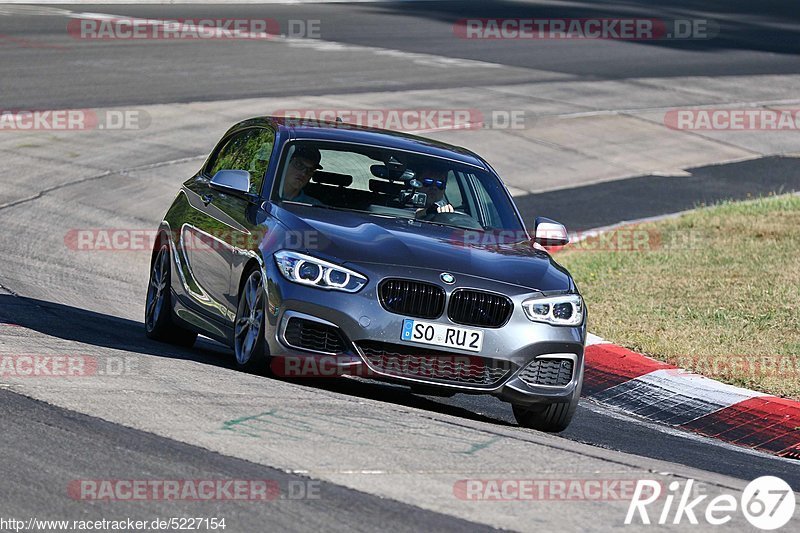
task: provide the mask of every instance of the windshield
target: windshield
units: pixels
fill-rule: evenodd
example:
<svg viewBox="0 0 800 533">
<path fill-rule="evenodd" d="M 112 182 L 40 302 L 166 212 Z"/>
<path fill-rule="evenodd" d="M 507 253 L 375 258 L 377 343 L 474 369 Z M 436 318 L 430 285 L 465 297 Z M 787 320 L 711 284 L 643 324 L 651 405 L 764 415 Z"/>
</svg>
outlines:
<svg viewBox="0 0 800 533">
<path fill-rule="evenodd" d="M 369 146 L 341 144 L 329 142 L 295 141 L 289 145 L 276 181 L 273 196 L 274 201 L 301 203 L 320 207 L 362 212 L 378 216 L 389 216 L 482 231 L 495 230 L 524 231 L 506 191 L 495 176 L 475 167 L 436 157 Z"/>
</svg>

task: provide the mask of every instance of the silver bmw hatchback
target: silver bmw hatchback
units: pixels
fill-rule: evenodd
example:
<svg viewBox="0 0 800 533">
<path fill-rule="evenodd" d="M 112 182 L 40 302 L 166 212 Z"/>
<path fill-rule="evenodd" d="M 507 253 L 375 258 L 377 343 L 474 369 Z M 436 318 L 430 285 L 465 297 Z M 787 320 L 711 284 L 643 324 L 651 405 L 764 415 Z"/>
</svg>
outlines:
<svg viewBox="0 0 800 533">
<path fill-rule="evenodd" d="M 200 333 L 232 347 L 238 367 L 290 377 L 351 376 L 401 383 L 422 394 L 490 394 L 512 404 L 515 417 L 521 426 L 559 432 L 569 425 L 579 400 L 583 377 L 586 318 L 585 305 L 570 274 L 551 257 L 546 248 L 568 243 L 566 228 L 551 220 L 536 217 L 530 234 L 501 179 L 484 159 L 469 150 L 416 136 L 337 123 L 308 122 L 274 117 L 261 117 L 238 123 L 224 135 L 200 169 L 184 183 L 159 226 L 159 237 L 153 250 L 145 310 L 146 333 L 151 338 L 190 346 Z"/>
</svg>

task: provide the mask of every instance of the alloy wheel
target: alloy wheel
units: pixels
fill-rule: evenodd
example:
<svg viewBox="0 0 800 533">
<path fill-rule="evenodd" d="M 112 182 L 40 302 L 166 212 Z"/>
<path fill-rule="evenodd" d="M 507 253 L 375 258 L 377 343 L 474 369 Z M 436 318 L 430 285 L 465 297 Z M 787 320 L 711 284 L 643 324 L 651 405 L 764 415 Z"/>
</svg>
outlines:
<svg viewBox="0 0 800 533">
<path fill-rule="evenodd" d="M 168 279 L 169 259 L 166 245 L 159 250 L 152 267 L 146 302 L 146 324 L 148 331 L 152 331 L 155 327 L 157 323 L 164 306 L 165 294 L 168 289 L 167 284 Z"/>
<path fill-rule="evenodd" d="M 253 357 L 255 349 L 259 344 L 259 339 L 262 330 L 264 314 L 262 276 L 260 270 L 255 270 L 250 274 L 243 288 L 235 325 L 235 353 L 237 361 L 240 365 L 246 365 Z"/>
</svg>

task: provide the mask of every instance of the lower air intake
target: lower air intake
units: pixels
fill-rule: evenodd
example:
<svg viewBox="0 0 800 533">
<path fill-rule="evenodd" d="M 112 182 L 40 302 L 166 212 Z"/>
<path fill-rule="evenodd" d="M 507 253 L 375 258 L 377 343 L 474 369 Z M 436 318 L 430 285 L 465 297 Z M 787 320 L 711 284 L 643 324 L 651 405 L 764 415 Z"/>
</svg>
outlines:
<svg viewBox="0 0 800 533">
<path fill-rule="evenodd" d="M 572 379 L 574 366 L 574 362 L 570 359 L 549 358 L 537 358 L 529 363 L 519 374 L 519 378 L 529 386 L 545 385 L 548 386 L 565 386 L 569 384 Z"/>
<path fill-rule="evenodd" d="M 345 349 L 345 342 L 341 334 L 340 330 L 336 327 L 314 321 L 296 317 L 292 317 L 288 321 L 284 334 L 284 338 L 288 344 L 294 347 L 312 351 L 341 354 Z"/>
</svg>

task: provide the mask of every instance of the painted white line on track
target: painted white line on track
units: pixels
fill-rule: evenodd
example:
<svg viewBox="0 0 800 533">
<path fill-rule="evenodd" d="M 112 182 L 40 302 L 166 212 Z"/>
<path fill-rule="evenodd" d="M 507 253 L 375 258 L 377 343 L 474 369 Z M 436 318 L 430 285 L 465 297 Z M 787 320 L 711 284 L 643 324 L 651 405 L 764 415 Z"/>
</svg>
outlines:
<svg viewBox="0 0 800 533">
<path fill-rule="evenodd" d="M 716 403 L 732 405 L 739 402 L 756 397 L 767 396 L 767 394 L 723 383 L 698 374 L 691 373 L 680 369 L 672 370 L 662 370 L 654 371 L 636 379 L 659 388 L 691 397 L 707 399 Z"/>
<path fill-rule="evenodd" d="M 59 5 L 71 5 L 79 2 L 72 0 L 50 0 L 36 1 L 37 5 L 28 5 L 31 0 L 3 0 L 4 5 L 0 5 L 0 16 L 12 15 L 35 16 L 61 16 L 66 9 L 53 7 Z M 291 5 L 336 4 L 405 3 L 421 3 L 435 1 L 449 1 L 447 0 L 237 0 L 235 4 L 264 5 Z M 137 0 L 136 5 L 166 6 L 181 5 L 221 4 L 221 0 Z M 80 0 L 80 4 L 91 5 L 131 5 L 131 0 Z"/>
<path fill-rule="evenodd" d="M 235 33 L 236 37 L 248 39 L 257 38 L 263 38 L 265 42 L 274 43 L 282 43 L 294 48 L 308 48 L 320 52 L 359 52 L 409 61 L 415 64 L 440 68 L 487 68 L 494 69 L 508 67 L 504 64 L 483 61 L 466 59 L 377 47 L 348 44 L 321 39 L 303 38 L 293 38 L 282 36 L 271 36 L 267 39 L 267 34 L 252 34 L 245 32 L 219 29 L 218 32 Z M 77 12 L 66 9 L 56 8 L 47 8 L 35 9 L 27 13 L 15 13 L 11 9 L 0 7 L 0 15 L 27 14 L 53 15 L 83 20 L 124 20 L 136 24 L 155 26 L 165 26 L 171 19 L 149 19 L 116 14 L 85 12 Z M 211 31 L 208 27 L 203 28 L 183 21 L 182 26 L 186 31 L 205 32 Z"/>
</svg>

